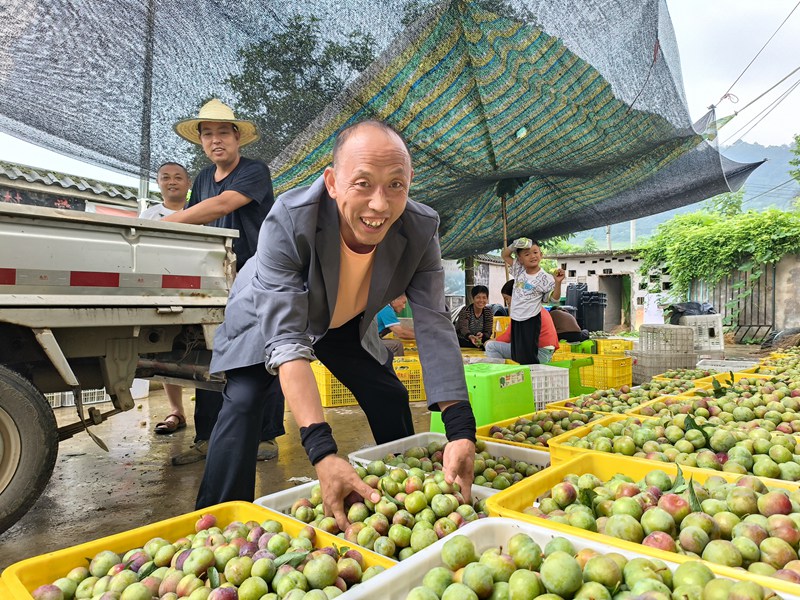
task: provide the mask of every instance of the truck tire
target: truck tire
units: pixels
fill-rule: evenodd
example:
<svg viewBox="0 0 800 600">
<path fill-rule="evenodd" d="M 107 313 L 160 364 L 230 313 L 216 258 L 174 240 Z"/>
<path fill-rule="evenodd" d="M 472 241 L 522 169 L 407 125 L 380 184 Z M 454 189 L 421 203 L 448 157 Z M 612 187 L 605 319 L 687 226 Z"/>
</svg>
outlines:
<svg viewBox="0 0 800 600">
<path fill-rule="evenodd" d="M 58 436 L 56 420 L 52 410 L 43 395 L 25 377 L 0 364 L 0 534 L 12 526 L 31 508 L 46 486 L 54 468 L 58 450 Z"/>
</svg>

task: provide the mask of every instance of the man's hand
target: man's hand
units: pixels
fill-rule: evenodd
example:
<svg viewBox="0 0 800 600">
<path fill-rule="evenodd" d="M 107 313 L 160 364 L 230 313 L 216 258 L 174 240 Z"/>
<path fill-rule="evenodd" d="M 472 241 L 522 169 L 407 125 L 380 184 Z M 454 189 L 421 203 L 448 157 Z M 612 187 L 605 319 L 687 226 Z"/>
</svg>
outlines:
<svg viewBox="0 0 800 600">
<path fill-rule="evenodd" d="M 361 497 L 377 503 L 380 499 L 380 493 L 366 484 L 357 474 L 351 465 L 345 460 L 335 455 L 331 454 L 318 462 L 315 467 L 320 484 L 323 500 L 323 504 L 326 516 L 333 516 L 340 530 L 344 532 L 349 523 L 347 519 L 343 501 L 353 490 Z M 470 461 L 470 474 L 472 474 L 472 461 Z"/>
<path fill-rule="evenodd" d="M 563 269 L 559 268 L 554 271 L 553 275 L 556 282 L 562 282 L 565 278 L 565 272 Z"/>
<path fill-rule="evenodd" d="M 456 482 L 460 487 L 466 502 L 470 503 L 471 487 L 474 477 L 474 467 L 475 445 L 472 441 L 465 439 L 461 439 L 446 443 L 443 459 L 443 469 L 446 483 L 451 483 Z"/>
</svg>

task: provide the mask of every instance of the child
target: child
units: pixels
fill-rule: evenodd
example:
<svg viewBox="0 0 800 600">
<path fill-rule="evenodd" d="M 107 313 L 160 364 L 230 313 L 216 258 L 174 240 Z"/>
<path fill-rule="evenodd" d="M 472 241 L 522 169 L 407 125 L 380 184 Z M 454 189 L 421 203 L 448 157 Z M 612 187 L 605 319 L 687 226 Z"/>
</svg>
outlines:
<svg viewBox="0 0 800 600">
<path fill-rule="evenodd" d="M 554 277 L 542 270 L 539 264 L 543 256 L 538 243 L 527 238 L 520 238 L 501 252 L 504 260 L 511 268 L 510 273 L 515 281 L 513 289 L 510 314 L 511 320 L 511 358 L 521 364 L 538 364 L 538 341 L 540 336 L 542 303 L 550 298 L 557 303 L 561 298 L 561 284 L 565 275 L 563 269 L 557 269 Z M 516 251 L 516 260 L 512 257 Z"/>
</svg>

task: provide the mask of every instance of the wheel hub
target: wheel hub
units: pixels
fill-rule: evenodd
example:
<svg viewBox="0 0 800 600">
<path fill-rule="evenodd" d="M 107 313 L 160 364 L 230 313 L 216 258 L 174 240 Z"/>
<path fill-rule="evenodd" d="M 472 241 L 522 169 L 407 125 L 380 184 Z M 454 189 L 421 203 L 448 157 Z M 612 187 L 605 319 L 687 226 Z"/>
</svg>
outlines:
<svg viewBox="0 0 800 600">
<path fill-rule="evenodd" d="M 9 414 L 0 407 L 0 493 L 2 493 L 11 481 L 19 465 L 21 453 L 21 442 L 18 429 L 15 423 Z"/>
</svg>

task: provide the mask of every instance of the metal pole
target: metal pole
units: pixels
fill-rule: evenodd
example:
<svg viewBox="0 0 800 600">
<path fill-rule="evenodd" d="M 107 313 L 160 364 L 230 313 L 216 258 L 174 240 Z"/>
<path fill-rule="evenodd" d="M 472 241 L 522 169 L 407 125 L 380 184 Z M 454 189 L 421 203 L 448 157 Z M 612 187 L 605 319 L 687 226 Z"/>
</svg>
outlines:
<svg viewBox="0 0 800 600">
<path fill-rule="evenodd" d="M 149 191 L 151 156 L 151 131 L 152 97 L 153 60 L 154 44 L 155 0 L 148 0 L 147 6 L 143 74 L 142 107 L 140 142 L 139 171 L 139 198 L 145 198 L 149 197 Z"/>
<path fill-rule="evenodd" d="M 507 248 L 509 244 L 508 242 L 507 225 L 507 216 L 506 195 L 502 196 L 501 197 L 502 223 L 503 227 L 503 249 Z M 507 282 L 509 278 L 509 268 L 507 263 L 504 260 L 505 276 Z"/>
<path fill-rule="evenodd" d="M 607 250 L 612 250 L 611 233 L 611 225 L 607 225 L 606 228 L 606 234 Z"/>
</svg>

